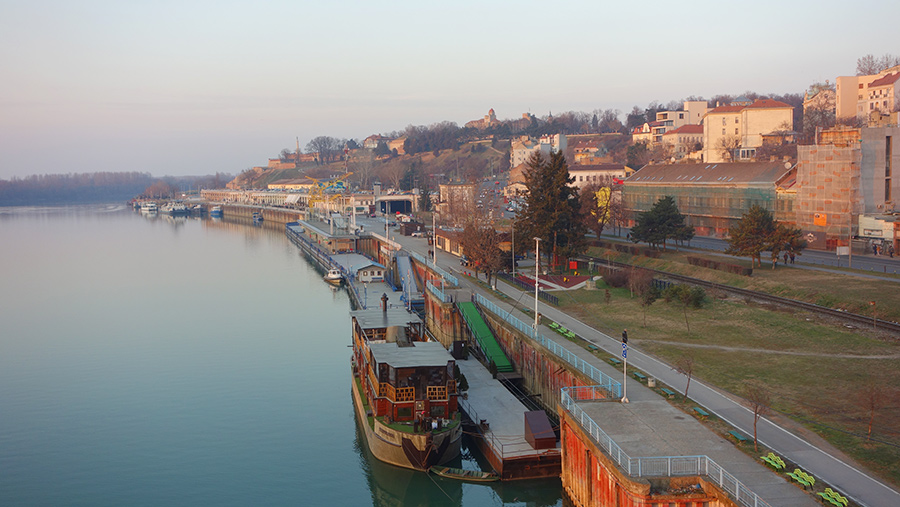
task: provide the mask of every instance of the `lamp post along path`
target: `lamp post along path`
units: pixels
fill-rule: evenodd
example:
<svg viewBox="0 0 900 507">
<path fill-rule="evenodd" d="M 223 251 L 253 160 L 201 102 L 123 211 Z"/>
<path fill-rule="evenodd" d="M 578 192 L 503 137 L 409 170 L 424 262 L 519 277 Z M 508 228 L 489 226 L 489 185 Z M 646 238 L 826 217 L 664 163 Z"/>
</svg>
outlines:
<svg viewBox="0 0 900 507">
<path fill-rule="evenodd" d="M 624 329 L 622 335 L 622 346 L 623 368 L 623 397 L 621 400 L 622 403 L 629 403 L 627 396 L 627 344 L 628 338 L 627 333 L 627 329 Z"/>
<path fill-rule="evenodd" d="M 539 283 L 539 248 L 540 238 L 535 237 L 536 246 L 535 263 L 535 297 L 534 320 L 534 329 L 537 330 L 538 324 L 538 305 Z"/>
</svg>

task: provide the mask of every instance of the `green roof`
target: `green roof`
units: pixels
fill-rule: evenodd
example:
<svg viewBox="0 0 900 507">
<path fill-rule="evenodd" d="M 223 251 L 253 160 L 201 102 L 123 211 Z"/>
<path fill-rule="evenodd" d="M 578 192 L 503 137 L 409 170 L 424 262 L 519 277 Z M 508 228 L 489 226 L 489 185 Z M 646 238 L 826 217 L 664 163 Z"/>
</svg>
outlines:
<svg viewBox="0 0 900 507">
<path fill-rule="evenodd" d="M 493 335 L 488 326 L 483 319 L 477 309 L 474 303 L 470 302 L 461 302 L 456 304 L 460 310 L 472 333 L 489 361 L 493 361 L 497 368 L 497 372 L 513 372 L 514 368 Z"/>
</svg>

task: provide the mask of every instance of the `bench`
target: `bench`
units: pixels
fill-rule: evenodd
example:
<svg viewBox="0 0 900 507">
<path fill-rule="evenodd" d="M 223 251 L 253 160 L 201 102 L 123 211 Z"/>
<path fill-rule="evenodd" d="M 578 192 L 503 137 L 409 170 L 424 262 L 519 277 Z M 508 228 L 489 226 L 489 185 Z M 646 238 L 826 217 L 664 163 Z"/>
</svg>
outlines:
<svg viewBox="0 0 900 507">
<path fill-rule="evenodd" d="M 575 339 L 576 338 L 576 334 L 570 330 L 563 334 L 568 338 L 573 339 Z"/>
<path fill-rule="evenodd" d="M 710 414 L 702 408 L 700 407 L 693 407 L 693 411 L 694 411 L 700 416 L 705 419 L 706 418 L 710 416 Z"/>
<path fill-rule="evenodd" d="M 555 330 L 559 328 L 559 326 L 557 323 L 553 322 L 549 322 L 547 326 L 554 330 Z"/>
<path fill-rule="evenodd" d="M 670 398 L 674 397 L 676 394 L 675 392 L 667 388 L 660 388 L 660 390 Z"/>
<path fill-rule="evenodd" d="M 610 363 L 616 366 L 621 365 L 622 363 L 622 361 L 615 357 L 610 357 L 608 360 Z"/>
<path fill-rule="evenodd" d="M 836 507 L 846 507 L 848 503 L 847 498 L 834 491 L 830 487 L 825 489 L 825 491 L 816 494 Z"/>
<path fill-rule="evenodd" d="M 636 378 L 642 381 L 646 380 L 647 379 L 646 375 L 642 374 L 641 372 L 635 371 L 633 374 Z"/>
<path fill-rule="evenodd" d="M 785 474 L 790 477 L 805 487 L 805 488 L 813 486 L 815 484 L 815 480 L 812 476 L 807 473 L 802 471 L 798 468 L 791 472 Z"/>
<path fill-rule="evenodd" d="M 776 470 L 780 470 L 784 469 L 786 465 L 782 459 L 778 456 L 771 452 L 767 456 L 759 456 L 764 462 L 771 466 Z"/>
<path fill-rule="evenodd" d="M 599 349 L 597 346 L 590 344 L 587 346 L 588 350 L 592 351 L 598 351 Z"/>
<path fill-rule="evenodd" d="M 731 435 L 740 442 L 749 442 L 753 441 L 753 439 L 742 434 L 736 431 L 730 431 L 729 434 Z"/>
</svg>

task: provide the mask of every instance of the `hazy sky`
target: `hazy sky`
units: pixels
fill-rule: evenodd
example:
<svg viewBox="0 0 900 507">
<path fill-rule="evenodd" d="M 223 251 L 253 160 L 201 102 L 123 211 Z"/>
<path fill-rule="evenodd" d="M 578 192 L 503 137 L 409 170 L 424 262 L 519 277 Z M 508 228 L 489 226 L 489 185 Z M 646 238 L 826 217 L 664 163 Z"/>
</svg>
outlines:
<svg viewBox="0 0 900 507">
<path fill-rule="evenodd" d="M 728 93 L 802 93 L 811 83 L 855 73 L 856 58 L 866 54 L 900 53 L 893 24 L 900 18 L 900 1 L 877 0 L 857 9 L 845 1 L 671 2 L 539 1 L 336 1 L 0 0 L 0 178 L 33 174 L 102 171 L 142 171 L 159 176 L 239 172 L 300 143 L 302 148 L 315 135 L 354 138 L 447 120 L 463 124 L 494 108 L 502 120 L 529 111 L 538 116 L 571 110 L 620 109 L 625 114 L 635 105 Z"/>
</svg>

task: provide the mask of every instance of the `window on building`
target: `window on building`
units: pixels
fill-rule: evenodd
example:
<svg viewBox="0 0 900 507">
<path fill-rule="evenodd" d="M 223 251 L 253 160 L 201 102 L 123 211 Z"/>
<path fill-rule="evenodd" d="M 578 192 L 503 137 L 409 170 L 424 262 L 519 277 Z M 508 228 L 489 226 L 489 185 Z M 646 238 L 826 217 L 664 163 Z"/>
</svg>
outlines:
<svg viewBox="0 0 900 507">
<path fill-rule="evenodd" d="M 736 126 L 734 134 L 737 135 L 739 134 L 739 130 Z"/>
<path fill-rule="evenodd" d="M 683 113 L 679 113 L 679 119 L 684 119 L 684 115 Z"/>
<path fill-rule="evenodd" d="M 722 135 L 726 135 L 726 129 L 723 128 L 722 131 Z"/>
<path fill-rule="evenodd" d="M 726 125 L 726 119 L 724 116 L 722 119 L 722 124 L 723 126 Z"/>
<path fill-rule="evenodd" d="M 735 119 L 734 123 L 737 124 L 739 123 L 739 117 L 735 117 Z"/>
</svg>

